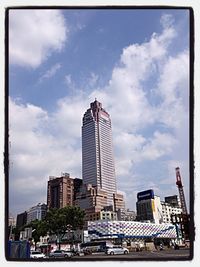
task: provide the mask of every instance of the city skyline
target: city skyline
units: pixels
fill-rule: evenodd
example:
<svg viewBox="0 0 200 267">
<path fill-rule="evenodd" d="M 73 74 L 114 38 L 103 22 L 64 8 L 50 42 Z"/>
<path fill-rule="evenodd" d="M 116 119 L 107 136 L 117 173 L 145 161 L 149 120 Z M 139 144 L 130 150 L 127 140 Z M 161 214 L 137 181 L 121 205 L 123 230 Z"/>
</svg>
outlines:
<svg viewBox="0 0 200 267">
<path fill-rule="evenodd" d="M 125 194 L 126 207 L 135 210 L 136 193 L 151 188 L 162 197 L 179 193 L 176 187 L 175 167 L 180 166 L 187 204 L 189 206 L 189 11 L 165 9 L 157 10 L 128 10 L 10 10 L 9 33 L 9 92 L 10 96 L 9 100 L 10 160 L 9 194 L 10 202 L 9 211 L 15 214 L 46 200 L 46 186 L 49 175 L 57 176 L 62 172 L 68 172 L 73 177 L 81 178 L 81 119 L 90 102 L 96 98 L 102 103 L 112 118 L 114 152 L 117 182 L 117 189 Z"/>
</svg>

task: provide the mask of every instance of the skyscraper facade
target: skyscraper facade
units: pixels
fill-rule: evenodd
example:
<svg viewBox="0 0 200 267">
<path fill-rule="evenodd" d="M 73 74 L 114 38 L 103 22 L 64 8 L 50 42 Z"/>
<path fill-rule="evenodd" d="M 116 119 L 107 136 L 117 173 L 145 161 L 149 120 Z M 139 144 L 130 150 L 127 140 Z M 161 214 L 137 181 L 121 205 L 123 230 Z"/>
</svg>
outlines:
<svg viewBox="0 0 200 267">
<path fill-rule="evenodd" d="M 96 100 L 90 104 L 90 108 L 86 111 L 83 117 L 82 134 L 82 166 L 83 184 L 91 184 L 94 186 L 107 192 L 107 204 L 112 206 L 113 202 L 113 194 L 116 193 L 116 182 L 113 151 L 112 134 L 111 122 L 110 115 L 102 108 L 102 104 Z"/>
</svg>

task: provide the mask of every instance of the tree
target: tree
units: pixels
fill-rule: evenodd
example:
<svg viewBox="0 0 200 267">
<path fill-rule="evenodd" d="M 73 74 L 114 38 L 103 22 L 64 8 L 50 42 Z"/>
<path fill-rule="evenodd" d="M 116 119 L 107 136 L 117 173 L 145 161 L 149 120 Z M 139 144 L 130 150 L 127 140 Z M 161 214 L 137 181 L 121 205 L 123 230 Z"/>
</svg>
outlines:
<svg viewBox="0 0 200 267">
<path fill-rule="evenodd" d="M 17 241 L 20 239 L 20 234 L 21 228 L 20 228 L 16 226 L 17 227 L 13 227 L 12 230 L 12 234 L 14 234 L 14 240 Z"/>
<path fill-rule="evenodd" d="M 82 229 L 84 224 L 84 220 L 85 212 L 78 207 L 70 206 L 66 206 L 66 207 L 59 209 L 51 209 L 47 212 L 45 220 L 46 222 L 47 229 L 50 235 L 51 234 L 55 234 L 59 242 L 59 250 L 60 248 L 60 241 L 68 230 L 70 229 L 73 231 L 78 229 Z"/>
<path fill-rule="evenodd" d="M 25 227 L 31 227 L 32 229 L 32 236 L 34 240 L 35 246 L 35 251 L 36 249 L 36 245 L 38 241 L 39 243 L 41 235 L 42 236 L 45 236 L 47 233 L 47 225 L 45 220 L 35 220 L 31 222 Z"/>
</svg>

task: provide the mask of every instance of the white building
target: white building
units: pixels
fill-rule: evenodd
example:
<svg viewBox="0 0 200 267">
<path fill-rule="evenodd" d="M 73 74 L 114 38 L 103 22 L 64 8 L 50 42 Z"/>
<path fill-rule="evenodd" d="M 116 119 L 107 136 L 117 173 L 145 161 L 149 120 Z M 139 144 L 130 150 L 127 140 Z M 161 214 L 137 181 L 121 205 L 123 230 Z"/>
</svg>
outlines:
<svg viewBox="0 0 200 267">
<path fill-rule="evenodd" d="M 118 218 L 118 220 L 127 221 L 135 221 L 136 219 L 136 212 L 134 211 L 132 211 L 128 209 L 126 210 L 120 210 L 117 212 Z"/>
<path fill-rule="evenodd" d="M 113 194 L 116 193 L 116 182 L 114 162 L 113 148 L 112 137 L 111 120 L 109 114 L 102 108 L 102 104 L 96 100 L 90 104 L 90 108 L 86 111 L 83 117 L 82 136 L 82 166 L 83 184 L 91 184 L 94 186 L 105 191 L 108 197 L 107 202 L 108 205 L 113 205 Z"/>
<path fill-rule="evenodd" d="M 47 210 L 47 205 L 45 204 L 38 203 L 37 205 L 30 208 L 27 212 L 27 224 L 37 219 L 37 220 L 41 220 L 45 217 Z"/>
<path fill-rule="evenodd" d="M 100 211 L 100 220 L 117 220 L 117 213 L 113 211 Z"/>
<path fill-rule="evenodd" d="M 173 222 L 171 220 L 171 215 L 177 214 L 181 214 L 182 212 L 182 208 L 178 206 L 175 206 L 166 202 L 162 201 L 161 202 L 162 210 L 162 214 L 163 222 L 165 223 L 169 223 Z"/>
</svg>

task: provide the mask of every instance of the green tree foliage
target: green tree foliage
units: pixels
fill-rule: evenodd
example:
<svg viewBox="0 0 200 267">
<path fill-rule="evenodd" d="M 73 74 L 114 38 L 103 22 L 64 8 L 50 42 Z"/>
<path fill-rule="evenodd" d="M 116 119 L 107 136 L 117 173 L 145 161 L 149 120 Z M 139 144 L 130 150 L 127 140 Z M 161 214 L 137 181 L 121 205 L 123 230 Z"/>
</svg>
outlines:
<svg viewBox="0 0 200 267">
<path fill-rule="evenodd" d="M 45 220 L 46 222 L 47 228 L 50 234 L 65 234 L 69 229 L 73 230 L 82 229 L 84 224 L 84 220 L 85 212 L 78 207 L 70 206 L 66 206 L 66 207 L 59 209 L 50 209 L 47 213 Z"/>
<path fill-rule="evenodd" d="M 40 220 L 35 220 L 33 221 L 27 225 L 25 226 L 27 227 L 31 227 L 32 229 L 32 237 L 34 240 L 35 244 L 35 248 L 36 250 L 36 245 L 40 240 L 40 238 L 41 236 L 45 236 L 47 233 L 47 225 L 45 220 L 39 221 Z"/>
</svg>

